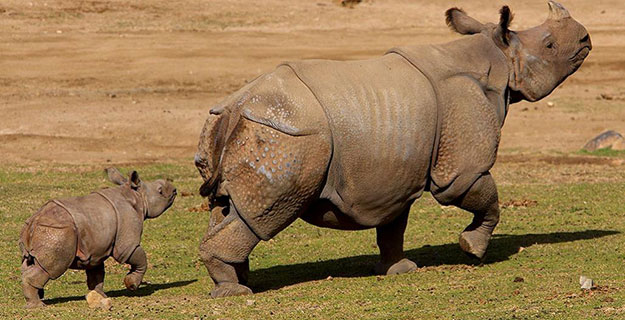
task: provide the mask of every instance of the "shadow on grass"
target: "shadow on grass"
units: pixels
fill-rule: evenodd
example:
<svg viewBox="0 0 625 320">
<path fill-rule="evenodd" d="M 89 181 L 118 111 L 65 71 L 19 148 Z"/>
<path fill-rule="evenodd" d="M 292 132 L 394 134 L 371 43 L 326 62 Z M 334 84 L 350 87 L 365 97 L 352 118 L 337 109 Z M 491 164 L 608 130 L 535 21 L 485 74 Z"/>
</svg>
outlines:
<svg viewBox="0 0 625 320">
<path fill-rule="evenodd" d="M 304 282 L 324 279 L 329 276 L 336 277 L 360 277 L 372 275 L 372 267 L 378 260 L 378 255 L 362 255 L 331 260 L 272 267 L 250 272 L 250 287 L 256 292 L 261 292 L 299 283 Z M 505 261 L 518 252 L 519 247 L 529 247 L 535 244 L 550 244 L 599 238 L 620 233 L 612 230 L 586 230 L 584 231 L 518 235 L 500 234 L 494 235 L 489 246 L 489 250 L 483 263 L 488 264 Z M 421 267 L 427 267 L 445 265 L 476 265 L 480 262 L 464 254 L 456 242 L 442 245 L 430 246 L 428 245 L 406 251 L 406 256 L 417 263 Z"/>
<path fill-rule="evenodd" d="M 197 281 L 197 279 L 191 279 L 193 280 L 178 281 L 169 283 L 155 284 L 149 284 L 139 287 L 139 289 L 132 291 L 125 289 L 115 290 L 106 292 L 108 297 L 117 297 L 122 296 L 135 297 L 148 296 L 159 290 L 163 290 L 176 287 L 180 287 L 185 286 Z M 79 296 L 62 297 L 54 298 L 48 300 L 44 300 L 44 304 L 50 305 L 67 302 L 74 301 L 85 300 L 85 296 L 88 293 L 85 290 L 85 295 Z"/>
</svg>

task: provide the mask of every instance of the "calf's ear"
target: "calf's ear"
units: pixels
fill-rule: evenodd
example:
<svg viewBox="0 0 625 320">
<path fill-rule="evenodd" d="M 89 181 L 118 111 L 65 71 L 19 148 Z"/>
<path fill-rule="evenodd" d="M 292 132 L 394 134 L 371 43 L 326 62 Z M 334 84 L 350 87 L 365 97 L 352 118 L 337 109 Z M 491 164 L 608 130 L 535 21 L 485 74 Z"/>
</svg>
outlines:
<svg viewBox="0 0 625 320">
<path fill-rule="evenodd" d="M 135 190 L 137 190 L 139 187 L 141 183 L 138 172 L 133 170 L 130 175 L 130 178 L 129 183 L 131 188 Z"/>
<path fill-rule="evenodd" d="M 118 169 L 111 167 L 110 168 L 106 168 L 105 170 L 110 181 L 118 185 L 121 185 L 127 182 L 127 180 Z"/>
<path fill-rule="evenodd" d="M 509 7 L 504 5 L 500 10 L 500 20 L 496 28 L 494 36 L 501 46 L 505 47 L 509 46 L 510 40 L 510 36 L 511 31 L 509 29 L 510 24 L 512 21 L 514 16 Z"/>
<path fill-rule="evenodd" d="M 455 7 L 447 10 L 445 14 L 446 16 L 446 22 L 450 29 L 463 35 L 480 33 L 484 29 L 484 25 L 478 21 L 470 17 L 461 9 Z"/>
</svg>

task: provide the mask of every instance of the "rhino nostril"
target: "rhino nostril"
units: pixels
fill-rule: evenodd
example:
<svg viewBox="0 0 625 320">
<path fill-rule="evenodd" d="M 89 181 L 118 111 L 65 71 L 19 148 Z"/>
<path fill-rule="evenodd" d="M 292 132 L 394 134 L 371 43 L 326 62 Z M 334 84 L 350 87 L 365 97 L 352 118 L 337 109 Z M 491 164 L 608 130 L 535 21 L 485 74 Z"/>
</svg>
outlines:
<svg viewBox="0 0 625 320">
<path fill-rule="evenodd" d="M 582 38 L 580 39 L 580 43 L 584 43 L 588 41 L 589 39 L 589 35 L 587 34 Z"/>
</svg>

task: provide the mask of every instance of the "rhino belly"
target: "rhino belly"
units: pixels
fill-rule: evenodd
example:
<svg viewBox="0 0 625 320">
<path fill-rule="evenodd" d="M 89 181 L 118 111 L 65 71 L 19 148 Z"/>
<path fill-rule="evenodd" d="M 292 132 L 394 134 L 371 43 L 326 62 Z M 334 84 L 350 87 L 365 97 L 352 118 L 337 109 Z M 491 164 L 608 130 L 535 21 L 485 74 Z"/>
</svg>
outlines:
<svg viewBox="0 0 625 320">
<path fill-rule="evenodd" d="M 394 55 L 388 55 L 378 59 L 349 62 L 323 61 L 307 61 L 289 64 L 313 92 L 324 109 L 329 123 L 333 144 L 327 179 L 321 197 L 331 202 L 356 225 L 372 227 L 389 222 L 406 209 L 423 192 L 428 176 L 435 135 L 437 116 L 435 93 L 430 83 L 422 74 L 403 59 Z"/>
</svg>

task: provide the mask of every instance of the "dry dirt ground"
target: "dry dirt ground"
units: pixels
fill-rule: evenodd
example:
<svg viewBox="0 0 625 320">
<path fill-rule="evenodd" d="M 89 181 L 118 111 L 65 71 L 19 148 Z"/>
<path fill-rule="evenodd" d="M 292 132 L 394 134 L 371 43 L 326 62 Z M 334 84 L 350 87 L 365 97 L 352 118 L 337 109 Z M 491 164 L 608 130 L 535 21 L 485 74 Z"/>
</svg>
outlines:
<svg viewBox="0 0 625 320">
<path fill-rule="evenodd" d="M 377 56 L 393 46 L 450 41 L 458 37 L 445 26 L 443 12 L 452 5 L 461 7 L 482 21 L 497 21 L 499 6 L 508 3 L 517 15 L 512 28 L 522 29 L 541 23 L 547 16 L 546 0 L 489 1 L 481 0 L 451 1 L 366 0 L 350 9 L 338 5 L 338 0 L 188 1 L 106 1 L 4 0 L 0 5 L 0 162 L 7 164 L 63 163 L 101 165 L 108 162 L 119 163 L 188 161 L 192 159 L 200 130 L 211 106 L 259 74 L 270 70 L 281 61 L 307 58 L 360 59 Z M 506 155 L 527 155 L 527 159 L 541 160 L 536 154 L 572 154 L 590 138 L 606 129 L 625 131 L 625 46 L 623 41 L 625 5 L 621 0 L 570 0 L 564 2 L 575 18 L 589 28 L 594 49 L 582 68 L 548 98 L 535 104 L 521 103 L 512 107 L 504 127 L 501 148 L 502 161 L 506 161 Z M 556 105 L 548 108 L 547 101 Z"/>
</svg>

